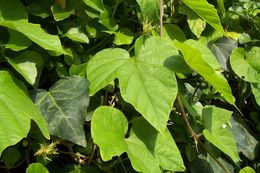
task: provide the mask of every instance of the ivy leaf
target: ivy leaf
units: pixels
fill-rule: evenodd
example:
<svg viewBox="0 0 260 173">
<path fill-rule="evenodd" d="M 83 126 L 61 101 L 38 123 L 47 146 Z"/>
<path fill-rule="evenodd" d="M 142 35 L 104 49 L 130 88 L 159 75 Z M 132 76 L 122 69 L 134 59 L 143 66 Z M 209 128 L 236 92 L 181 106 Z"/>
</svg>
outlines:
<svg viewBox="0 0 260 173">
<path fill-rule="evenodd" d="M 49 50 L 53 51 L 59 54 L 67 54 L 62 47 L 61 43 L 58 36 L 56 35 L 51 35 L 47 33 L 41 28 L 39 24 L 33 24 L 28 22 L 28 15 L 26 9 L 23 5 L 19 0 L 7 1 L 9 0 L 3 0 L 1 1 L 0 12 L 0 25 L 17 31 L 21 33 L 30 39 L 37 44 L 46 49 Z"/>
<path fill-rule="evenodd" d="M 39 108 L 48 124 L 48 127 L 51 134 L 85 147 L 86 143 L 85 135 L 83 127 L 85 118 L 86 111 L 89 104 L 89 97 L 87 92 L 89 83 L 85 78 L 81 77 L 68 77 L 60 80 L 53 85 L 48 91 L 42 90 L 37 90 L 34 96 L 35 103 Z"/>
<path fill-rule="evenodd" d="M 84 3 L 90 7 L 96 10 L 101 13 L 104 11 L 104 7 L 103 0 L 83 0 Z"/>
<path fill-rule="evenodd" d="M 141 10 L 144 22 L 146 20 L 156 22 L 159 20 L 159 1 L 151 0 L 137 0 L 137 2 Z"/>
<path fill-rule="evenodd" d="M 40 163 L 32 163 L 32 165 L 31 163 L 27 169 L 26 168 L 26 173 L 36 173 L 34 172 L 41 173 L 49 173 L 48 169 L 43 165 Z"/>
<path fill-rule="evenodd" d="M 205 106 L 202 112 L 202 116 L 203 124 L 205 128 L 203 131 L 203 133 L 206 139 L 230 157 L 235 163 L 240 161 L 237 148 L 236 146 L 236 142 L 233 137 L 231 132 L 227 129 L 227 127 L 226 123 L 228 122 L 231 117 L 232 112 L 228 111 L 224 109 L 218 108 L 214 106 Z"/>
<path fill-rule="evenodd" d="M 4 71 L 0 71 L 0 116 L 1 120 L 0 127 L 0 155 L 7 146 L 13 145 L 20 141 L 22 138 L 26 137 L 30 129 L 31 120 L 35 121 L 35 122 L 39 127 L 41 131 L 46 138 L 49 138 L 49 135 L 46 123 L 45 123 L 44 119 L 37 108 L 30 99 L 23 89 L 20 88 L 17 80 L 13 79 L 9 72 Z"/>
<path fill-rule="evenodd" d="M 214 7 L 214 6 L 209 3 L 205 0 L 195 0 L 197 1 L 191 0 L 182 0 L 183 4 L 184 3 L 196 13 L 203 19 L 212 26 L 212 27 L 221 32 L 224 33 L 224 31 L 221 24 L 219 17 L 217 13 L 217 11 Z"/>
<path fill-rule="evenodd" d="M 187 64 L 191 67 L 203 77 L 207 81 L 216 88 L 217 91 L 223 95 L 223 96 L 227 101 L 229 103 L 235 106 L 235 99 L 232 94 L 231 89 L 228 84 L 227 80 L 221 75 L 216 72 L 203 58 L 203 53 L 198 50 L 193 48 L 193 47 L 187 45 L 179 42 L 180 43 L 176 43 L 177 48 L 181 51 Z"/>
<path fill-rule="evenodd" d="M 87 76 L 90 81 L 90 94 L 93 95 L 99 90 L 107 85 L 117 77 L 119 80 L 120 89 L 123 99 L 134 106 L 136 110 L 142 114 L 148 122 L 155 127 L 158 131 L 163 132 L 165 129 L 172 106 L 177 94 L 177 86 L 175 77 L 173 72 L 164 67 L 164 64 L 167 59 L 174 59 L 174 56 L 178 55 L 178 51 L 166 40 L 156 37 L 151 37 L 143 41 L 135 58 L 130 58 L 129 53 L 125 50 L 117 48 L 107 49 L 103 50 L 95 55 L 89 62 L 87 68 Z"/>
<path fill-rule="evenodd" d="M 93 136 L 94 141 L 100 148 L 102 159 L 106 161 L 110 160 L 114 156 L 120 156 L 123 152 L 127 153 L 131 161 L 132 166 L 139 172 L 151 172 L 160 173 L 160 165 L 164 170 L 179 171 L 183 171 L 185 168 L 180 154 L 177 147 L 168 130 L 165 131 L 163 135 L 159 133 L 148 123 L 143 119 L 135 121 L 131 130 L 130 135 L 126 140 L 125 135 L 128 128 L 128 123 L 125 117 L 122 112 L 112 107 L 104 106 L 100 106 L 93 114 L 91 128 L 92 138 Z"/>
<path fill-rule="evenodd" d="M 11 58 L 8 58 L 8 62 L 16 71 L 20 73 L 29 84 L 34 85 L 35 81 L 36 81 L 37 73 L 38 73 L 37 69 L 43 65 L 43 59 L 41 55 L 35 52 L 31 51 L 26 51 L 19 56 L 15 58 L 9 59 Z"/>
<path fill-rule="evenodd" d="M 210 42 L 208 46 L 212 52 L 218 60 L 218 61 L 221 65 L 223 70 L 228 71 L 228 61 L 231 53 L 233 49 L 237 47 L 237 42 L 231 39 L 226 38 L 222 38 L 214 42 Z"/>
<path fill-rule="evenodd" d="M 260 74 L 256 69 L 251 66 L 246 58 L 246 51 L 242 48 L 237 48 L 233 50 L 231 55 L 230 57 L 230 61 L 231 67 L 233 70 L 239 77 L 248 82 L 257 83 L 259 80 L 260 82 Z"/>
<path fill-rule="evenodd" d="M 64 0 L 56 0 L 54 4 L 51 8 L 54 18 L 56 21 L 60 21 L 65 19 L 69 17 L 70 15 L 74 14 L 75 8 L 77 7 L 78 3 L 78 1 Z"/>
</svg>

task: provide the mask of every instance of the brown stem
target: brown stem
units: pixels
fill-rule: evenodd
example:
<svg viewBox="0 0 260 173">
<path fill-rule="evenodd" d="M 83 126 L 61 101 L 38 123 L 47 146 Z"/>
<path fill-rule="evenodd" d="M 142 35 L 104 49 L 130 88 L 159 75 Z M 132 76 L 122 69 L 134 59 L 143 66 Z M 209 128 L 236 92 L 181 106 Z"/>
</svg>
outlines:
<svg viewBox="0 0 260 173">
<path fill-rule="evenodd" d="M 163 34 L 163 17 L 164 11 L 163 4 L 164 4 L 163 0 L 160 0 L 160 35 L 162 38 Z"/>
<path fill-rule="evenodd" d="M 97 146 L 95 145 L 97 144 L 94 144 L 92 152 L 89 160 L 87 164 L 90 165 L 90 163 L 91 163 L 94 156 L 95 151 Z"/>
</svg>

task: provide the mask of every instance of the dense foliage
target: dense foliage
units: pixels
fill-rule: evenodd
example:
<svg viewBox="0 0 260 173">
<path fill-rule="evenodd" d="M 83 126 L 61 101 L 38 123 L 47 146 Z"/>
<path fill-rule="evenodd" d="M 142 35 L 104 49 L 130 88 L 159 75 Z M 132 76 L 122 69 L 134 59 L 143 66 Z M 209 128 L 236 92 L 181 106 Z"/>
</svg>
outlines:
<svg viewBox="0 0 260 173">
<path fill-rule="evenodd" d="M 55 173 L 141 172 L 146 173 L 174 172 L 211 173 L 249 173 L 260 172 L 259 141 L 260 135 L 260 2 L 253 0 L 166 0 L 119 0 L 112 1 L 93 0 L 0 0 L 0 157 L 0 172 Z"/>
</svg>

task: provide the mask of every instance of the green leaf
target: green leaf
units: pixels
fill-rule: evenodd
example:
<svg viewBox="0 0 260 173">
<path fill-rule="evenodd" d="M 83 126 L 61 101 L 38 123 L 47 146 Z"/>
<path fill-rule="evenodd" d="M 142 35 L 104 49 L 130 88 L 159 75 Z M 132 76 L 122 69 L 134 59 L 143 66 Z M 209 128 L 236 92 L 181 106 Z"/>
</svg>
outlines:
<svg viewBox="0 0 260 173">
<path fill-rule="evenodd" d="M 182 159 L 177 147 L 168 130 L 164 131 L 163 135 L 159 133 L 148 123 L 143 119 L 135 121 L 131 130 L 129 138 L 124 138 L 128 128 L 128 123 L 122 112 L 114 108 L 106 106 L 102 106 L 95 110 L 92 119 L 91 130 L 94 141 L 100 148 L 102 159 L 106 161 L 112 159 L 113 156 L 119 156 L 126 151 L 131 161 L 132 166 L 139 172 L 149 172 L 160 173 L 160 166 L 164 169 L 174 171 L 181 171 L 185 170 Z"/>
<path fill-rule="evenodd" d="M 246 56 L 247 60 L 252 67 L 259 72 L 260 72 L 260 57 L 259 59 L 260 55 L 260 47 L 253 47 L 247 52 Z"/>
<path fill-rule="evenodd" d="M 242 48 L 237 48 L 233 50 L 230 57 L 230 61 L 231 67 L 236 74 L 241 78 L 246 81 L 254 83 L 258 83 L 256 82 L 260 81 L 260 73 L 251 66 L 246 58 L 246 53 L 244 49 Z"/>
<path fill-rule="evenodd" d="M 44 119 L 37 108 L 30 99 L 23 89 L 20 88 L 17 81 L 12 78 L 9 72 L 4 71 L 0 71 L 0 117 L 1 121 L 0 126 L 0 155 L 5 148 L 11 145 L 13 145 L 20 141 L 22 138 L 26 137 L 28 132 L 30 128 L 31 120 L 35 121 L 46 138 L 49 138 L 49 135 L 46 123 L 45 123 Z"/>
<path fill-rule="evenodd" d="M 177 48 L 181 51 L 184 56 L 184 59 L 189 66 L 191 67 L 203 77 L 207 81 L 212 85 L 214 86 L 217 91 L 223 95 L 223 96 L 227 101 L 229 103 L 235 106 L 235 99 L 232 94 L 231 89 L 228 84 L 227 80 L 220 74 L 219 74 L 204 60 L 203 56 L 203 52 L 198 51 L 200 50 L 195 49 L 192 47 L 182 43 L 176 43 Z"/>
<path fill-rule="evenodd" d="M 49 3 L 47 2 L 49 1 L 41 0 L 36 0 L 38 1 L 34 1 L 27 6 L 28 12 L 33 15 L 38 16 L 40 16 L 42 18 L 46 18 L 50 16 L 51 15 L 52 15 L 51 11 L 51 7 Z"/>
<path fill-rule="evenodd" d="M 20 73 L 29 84 L 34 85 L 34 83 L 35 83 L 38 71 L 37 69 L 43 65 L 43 59 L 41 55 L 35 52 L 31 51 L 26 51 L 19 56 L 15 58 L 9 59 L 11 58 L 8 58 L 8 62 L 16 71 Z"/>
<path fill-rule="evenodd" d="M 203 134 L 207 140 L 226 154 L 232 159 L 235 163 L 240 161 L 236 144 L 236 142 L 233 137 L 231 132 L 227 129 L 227 124 L 226 124 L 229 120 L 231 116 L 232 112 L 228 111 L 224 109 L 218 108 L 214 106 L 205 106 L 202 112 L 203 124 L 205 128 L 203 131 Z"/>
<path fill-rule="evenodd" d="M 212 27 L 221 32 L 224 33 L 224 31 L 221 24 L 219 17 L 216 10 L 213 5 L 209 4 L 206 0 L 195 0 L 197 1 L 191 0 L 182 0 L 182 2 L 183 2 L 203 19 L 212 26 Z"/>
<path fill-rule="evenodd" d="M 21 155 L 19 149 L 19 145 L 15 145 L 15 146 L 8 147 L 8 148 L 4 150 L 1 157 L 4 163 L 8 168 L 12 168 L 12 166 L 14 166 L 16 162 L 21 159 Z"/>
<path fill-rule="evenodd" d="M 251 167 L 247 166 L 245 167 L 238 172 L 240 173 L 255 173 L 255 172 Z"/>
<path fill-rule="evenodd" d="M 104 106 L 102 106 L 95 110 L 95 111 L 92 117 L 91 126 L 91 134 L 93 138 L 95 143 L 99 145 L 102 159 L 105 161 L 111 160 L 113 156 L 119 156 L 123 153 L 128 150 L 127 145 L 125 139 L 125 135 L 128 129 L 128 124 L 127 120 L 124 116 L 121 111 L 117 110 L 117 109 Z"/>
<path fill-rule="evenodd" d="M 223 70 L 224 69 L 225 71 L 229 71 L 228 68 L 228 61 L 231 53 L 233 49 L 237 47 L 237 42 L 231 39 L 226 38 L 222 38 L 218 40 L 213 42 L 209 43 L 209 47 L 212 52 L 218 60 L 218 61 L 221 65 Z"/>
<path fill-rule="evenodd" d="M 56 35 L 51 35 L 47 33 L 43 30 L 39 24 L 33 24 L 28 22 L 28 17 L 26 9 L 23 5 L 19 0 L 7 1 L 9 0 L 3 0 L 1 1 L 0 12 L 0 26 L 4 26 L 17 31 L 21 33 L 30 39 L 37 44 L 44 48 L 48 50 L 55 51 L 56 53 L 63 54 L 67 54 L 62 47 L 61 43 L 58 36 Z M 12 4 L 16 4 L 15 6 Z"/>
<path fill-rule="evenodd" d="M 134 36 L 132 32 L 129 28 L 121 28 L 120 30 L 116 32 L 112 31 L 108 31 L 108 33 L 115 34 L 115 38 L 113 42 L 114 44 L 118 45 L 122 45 L 127 44 L 127 45 L 131 44 L 134 38 Z"/>
<path fill-rule="evenodd" d="M 35 97 L 35 103 L 40 109 L 48 124 L 48 127 L 51 134 L 62 138 L 75 143 L 82 146 L 86 146 L 86 142 L 85 135 L 83 127 L 85 119 L 86 111 L 89 104 L 88 87 L 89 83 L 85 78 L 81 77 L 68 77 L 60 80 L 53 85 L 48 91 L 42 90 L 37 90 Z"/>
<path fill-rule="evenodd" d="M 180 42 L 184 42 L 186 39 L 186 37 L 184 33 L 181 28 L 180 29 L 177 25 L 171 24 L 165 24 L 163 28 L 163 37 L 167 39 L 174 40 L 176 40 Z"/>
<path fill-rule="evenodd" d="M 251 83 L 251 88 L 252 92 L 254 95 L 256 101 L 259 106 L 260 106 L 260 82 L 258 83 Z"/>
<path fill-rule="evenodd" d="M 82 32 L 77 28 L 73 28 L 69 29 L 65 35 L 66 36 L 72 40 L 83 43 L 89 43 L 89 39 L 88 39 L 87 35 Z"/>
<path fill-rule="evenodd" d="M 103 0 L 83 0 L 84 3 L 90 7 L 96 10 L 101 13 L 104 11 L 104 7 Z"/>
<path fill-rule="evenodd" d="M 189 8 L 187 6 L 181 5 L 179 9 L 180 13 L 187 15 L 187 21 L 189 25 L 189 27 L 193 34 L 198 38 L 199 38 L 201 34 L 204 30 L 206 26 L 206 21 L 202 19 L 194 12 Z"/>
<path fill-rule="evenodd" d="M 40 173 L 49 173 L 48 169 L 43 165 L 40 163 L 32 163 L 32 165 L 31 163 L 27 169 L 26 168 L 26 173 L 37 173 L 35 172 Z"/>
<path fill-rule="evenodd" d="M 25 49 L 31 45 L 31 41 L 26 37 L 22 34 L 14 30 L 10 29 L 8 29 L 9 34 L 10 36 L 8 41 L 5 45 L 5 47 L 11 49 L 15 51 L 19 51 Z"/>
<path fill-rule="evenodd" d="M 100 23 L 104 26 L 109 30 L 112 31 L 116 31 L 118 28 L 118 26 L 114 18 L 112 18 L 112 13 L 110 8 L 106 6 L 104 9 L 104 10 L 100 15 L 99 19 L 99 23 Z"/>
<path fill-rule="evenodd" d="M 69 17 L 70 15 L 74 14 L 75 9 L 77 6 L 78 1 L 64 0 L 63 1 L 65 2 L 57 3 L 60 2 L 56 0 L 56 2 L 54 4 L 51 8 L 54 18 L 56 21 L 60 21 L 65 19 Z"/>
<path fill-rule="evenodd" d="M 174 56 L 178 55 L 177 50 L 166 40 L 156 37 L 151 37 L 144 40 L 144 41 L 140 48 L 138 55 L 134 58 L 130 58 L 129 53 L 125 50 L 117 48 L 103 50 L 95 55 L 89 62 L 87 68 L 87 76 L 90 81 L 90 94 L 93 95 L 99 90 L 107 85 L 117 77 L 119 80 L 120 89 L 123 99 L 134 106 L 136 110 L 142 114 L 148 122 L 152 124 L 155 128 L 161 132 L 163 132 L 166 127 L 171 108 L 177 94 L 177 89 L 176 80 L 173 72 L 164 67 L 164 64 L 167 59 L 174 59 Z"/>
<path fill-rule="evenodd" d="M 159 20 L 159 1 L 151 0 L 137 0 L 137 2 L 141 10 L 143 19 L 144 21 L 146 20 L 154 22 L 158 22 Z"/>
</svg>

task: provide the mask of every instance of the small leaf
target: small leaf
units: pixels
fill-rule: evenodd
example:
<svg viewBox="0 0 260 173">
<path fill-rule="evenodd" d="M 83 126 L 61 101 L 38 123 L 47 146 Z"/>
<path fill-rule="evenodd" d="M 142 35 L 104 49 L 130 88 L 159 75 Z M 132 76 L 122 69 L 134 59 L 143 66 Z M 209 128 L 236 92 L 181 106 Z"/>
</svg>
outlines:
<svg viewBox="0 0 260 173">
<path fill-rule="evenodd" d="M 44 120 L 36 106 L 33 103 L 23 89 L 20 88 L 17 81 L 12 78 L 9 72 L 4 71 L 0 71 L 0 117 L 1 121 L 0 126 L 0 155 L 5 148 L 11 145 L 13 145 L 20 141 L 22 138 L 26 137 L 28 132 L 30 128 L 31 120 L 35 121 L 38 126 L 45 137 L 49 139 L 49 135 L 47 125 Z"/>
<path fill-rule="evenodd" d="M 251 167 L 247 166 L 245 167 L 238 172 L 240 173 L 255 173 L 255 172 Z"/>
<path fill-rule="evenodd" d="M 202 114 L 203 120 L 203 124 L 205 128 L 203 131 L 203 133 L 206 139 L 211 143 L 222 151 L 230 157 L 235 163 L 240 161 L 238 160 L 240 160 L 237 149 L 236 142 L 233 137 L 231 132 L 227 129 L 227 125 L 226 124 L 229 120 L 231 116 L 232 112 L 228 111 L 224 109 L 218 108 L 214 106 L 208 106 L 203 109 Z"/>
<path fill-rule="evenodd" d="M 203 58 L 203 54 L 199 50 L 195 49 L 192 47 L 185 44 L 179 42 L 179 43 L 176 44 L 177 48 L 181 50 L 182 53 L 187 64 L 191 67 L 203 77 L 204 77 L 206 81 L 207 81 L 216 88 L 217 91 L 223 95 L 223 96 L 227 101 L 229 103 L 235 106 L 235 99 L 232 94 L 231 89 L 228 84 L 227 80 L 221 75 L 216 72 Z"/>
<path fill-rule="evenodd" d="M 134 38 L 132 31 L 128 28 L 121 28 L 123 29 L 118 30 L 120 31 L 114 32 L 115 36 L 114 42 L 113 43 L 117 45 L 122 45 L 127 44 L 127 45 L 131 44 Z"/>
<path fill-rule="evenodd" d="M 112 107 L 102 106 L 95 110 L 93 114 L 91 126 L 91 130 L 94 141 L 98 145 L 99 145 L 102 158 L 106 161 L 112 159 L 113 156 L 119 156 L 126 151 L 130 159 L 132 165 L 135 170 L 141 172 L 149 172 L 160 173 L 160 165 L 164 170 L 179 171 L 183 171 L 185 168 L 180 154 L 177 147 L 168 130 L 165 131 L 163 135 L 159 133 L 148 123 L 143 119 L 135 121 L 131 130 L 129 138 L 125 139 L 125 135 L 127 131 L 128 127 L 128 123 L 122 112 Z"/>
<path fill-rule="evenodd" d="M 238 76 L 244 80 L 249 82 L 256 83 L 259 81 L 260 81 L 260 73 L 251 66 L 247 60 L 245 56 L 246 56 L 246 53 L 244 49 L 242 48 L 237 48 L 233 50 L 231 55 L 230 58 L 230 63 L 233 70 Z"/>
<path fill-rule="evenodd" d="M 137 0 L 137 2 L 141 10 L 144 22 L 146 20 L 154 22 L 158 22 L 159 18 L 159 1 L 153 0 Z"/>
<path fill-rule="evenodd" d="M 112 31 L 116 31 L 118 28 L 118 26 L 115 19 L 113 18 L 112 17 L 112 13 L 110 8 L 109 7 L 105 7 L 103 12 L 100 15 L 99 19 L 99 23 L 100 23 L 108 29 L 108 30 Z"/>
<path fill-rule="evenodd" d="M 179 26 L 172 24 L 165 24 L 163 28 L 163 37 L 167 39 L 174 40 L 176 40 L 180 42 L 184 42 L 186 39 L 186 37 L 184 33 L 180 27 L 179 29 Z"/>
<path fill-rule="evenodd" d="M 31 51 L 27 51 L 17 57 L 12 59 L 8 59 L 9 64 L 18 72 L 20 73 L 29 84 L 34 85 L 35 81 L 36 81 L 37 73 L 38 73 L 37 69 L 43 65 L 43 59 L 41 55 L 35 52 Z"/>
<path fill-rule="evenodd" d="M 34 97 L 35 103 L 40 109 L 48 124 L 48 127 L 51 134 L 60 137 L 64 139 L 75 143 L 82 146 L 86 146 L 86 142 L 85 135 L 83 127 L 84 124 L 86 111 L 89 104 L 88 87 L 88 82 L 85 78 L 79 77 L 68 77 L 60 80 L 53 85 L 48 91 L 42 90 L 37 90 Z"/>
<path fill-rule="evenodd" d="M 89 39 L 88 39 L 87 35 L 82 32 L 77 28 L 73 28 L 69 29 L 65 35 L 66 36 L 72 40 L 83 43 L 89 43 Z"/>
<path fill-rule="evenodd" d="M 11 49 L 15 51 L 19 51 L 25 49 L 30 46 L 32 42 L 25 36 L 19 32 L 16 31 L 11 29 L 8 29 L 9 34 L 10 36 L 8 41 L 5 45 L 5 47 Z"/>
<path fill-rule="evenodd" d="M 182 0 L 183 4 L 184 3 L 196 13 L 203 19 L 212 26 L 212 27 L 221 32 L 224 33 L 224 31 L 221 24 L 219 17 L 216 10 L 213 5 L 209 4 L 206 0 L 195 0 L 197 1 L 191 0 Z"/>
<path fill-rule="evenodd" d="M 54 18 L 56 21 L 60 21 L 65 19 L 69 17 L 70 15 L 74 14 L 75 8 L 77 8 L 78 2 L 79 1 L 63 0 L 56 0 L 54 5 L 51 8 Z"/>
<path fill-rule="evenodd" d="M 31 163 L 27 169 L 26 168 L 26 173 L 37 173 L 35 172 L 40 173 L 49 173 L 48 169 L 43 165 L 40 163 L 32 163 L 32 165 Z"/>
</svg>

